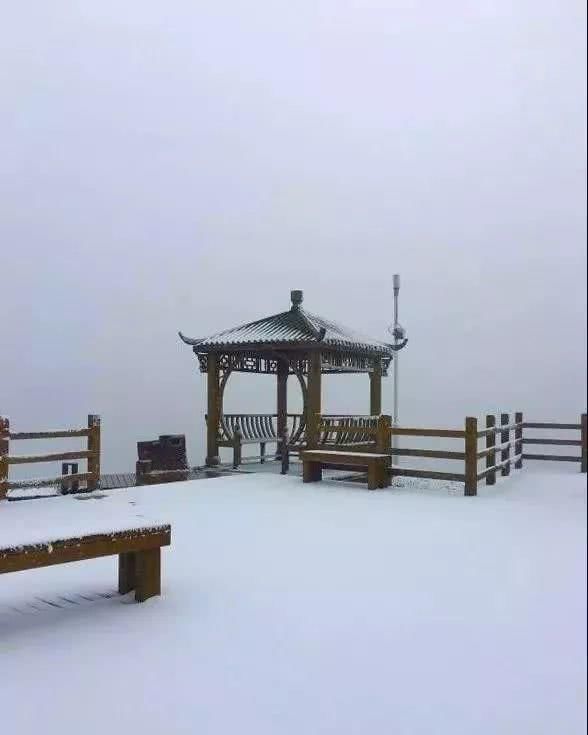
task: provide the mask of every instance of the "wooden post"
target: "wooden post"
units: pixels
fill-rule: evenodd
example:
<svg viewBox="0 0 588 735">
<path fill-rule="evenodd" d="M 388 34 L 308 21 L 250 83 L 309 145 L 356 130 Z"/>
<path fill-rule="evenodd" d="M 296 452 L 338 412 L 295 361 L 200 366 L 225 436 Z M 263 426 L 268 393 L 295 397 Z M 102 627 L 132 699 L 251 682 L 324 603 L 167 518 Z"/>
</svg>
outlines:
<svg viewBox="0 0 588 735">
<path fill-rule="evenodd" d="M 321 366 L 322 357 L 320 351 L 308 353 L 308 381 L 306 414 L 306 426 L 305 431 L 307 448 L 312 449 L 317 448 L 319 439 L 319 426 L 321 415 Z"/>
<path fill-rule="evenodd" d="M 491 451 L 486 456 L 486 468 L 494 467 L 496 463 L 496 451 Z M 496 435 L 495 431 L 490 433 L 486 434 L 486 448 L 494 447 L 496 443 Z M 489 472 L 486 476 L 486 485 L 494 485 L 496 482 L 496 470 Z M 486 428 L 494 428 L 496 423 L 494 415 L 486 415 Z"/>
<path fill-rule="evenodd" d="M 208 354 L 207 366 L 207 454 L 205 462 L 206 466 L 215 466 L 219 464 L 218 438 L 218 430 L 220 419 L 220 401 L 219 378 L 219 362 L 217 353 L 212 352 Z"/>
<path fill-rule="evenodd" d="M 382 372 L 381 361 L 379 358 L 374 361 L 372 370 L 369 374 L 370 384 L 370 415 L 375 416 L 381 414 L 382 392 Z"/>
<path fill-rule="evenodd" d="M 234 428 L 233 443 L 233 468 L 236 469 L 238 468 L 242 461 L 242 433 L 238 424 Z"/>
<path fill-rule="evenodd" d="M 93 452 L 93 456 L 89 457 L 87 461 L 88 467 L 88 472 L 91 476 L 87 482 L 87 490 L 92 491 L 98 488 L 100 477 L 100 463 L 101 441 L 100 430 L 101 432 L 101 420 L 99 415 L 88 415 L 88 432 L 87 451 Z"/>
<path fill-rule="evenodd" d="M 60 490 L 61 494 L 76 493 L 79 491 L 79 481 L 68 483 L 66 479 L 62 480 Z M 77 474 L 78 472 L 79 466 L 77 462 L 62 462 L 62 476 L 65 477 L 69 474 Z"/>
<path fill-rule="evenodd" d="M 287 385 L 289 368 L 288 363 L 283 360 L 279 360 L 277 367 L 277 434 L 280 438 L 287 428 Z M 278 443 L 278 453 L 280 448 Z"/>
<path fill-rule="evenodd" d="M 522 469 L 523 465 L 523 460 L 522 456 L 523 450 L 523 427 L 522 426 L 515 428 L 515 437 L 514 454 L 519 457 L 515 462 L 514 467 L 516 469 Z M 515 423 L 519 424 L 523 423 L 523 412 L 515 412 Z"/>
<path fill-rule="evenodd" d="M 376 451 L 379 453 L 389 453 L 391 448 L 391 433 L 390 431 L 392 423 L 392 419 L 390 415 L 380 415 L 378 419 L 376 439 Z"/>
<path fill-rule="evenodd" d="M 581 439 L 582 443 L 581 448 L 581 473 L 587 473 L 588 467 L 588 415 L 585 413 L 581 415 Z M 0 495 L 1 498 L 1 492 Z"/>
<path fill-rule="evenodd" d="M 510 436 L 510 430 L 501 431 L 501 444 L 509 442 Z M 506 462 L 501 468 L 501 476 L 507 476 L 510 474 L 510 462 Z M 510 458 L 510 447 L 502 450 L 501 455 L 501 462 L 504 462 Z M 501 413 L 501 426 L 508 426 L 510 417 L 508 413 Z"/>
<path fill-rule="evenodd" d="M 465 496 L 477 496 L 477 449 L 478 445 L 477 430 L 477 418 L 468 416 L 465 420 L 465 487 L 464 492 Z"/>
<path fill-rule="evenodd" d="M 9 419 L 0 416 L 0 500 L 6 497 L 8 489 L 8 471 L 9 437 Z"/>
<path fill-rule="evenodd" d="M 280 439 L 281 470 L 281 475 L 287 474 L 289 470 L 289 433 L 286 427 Z"/>
</svg>

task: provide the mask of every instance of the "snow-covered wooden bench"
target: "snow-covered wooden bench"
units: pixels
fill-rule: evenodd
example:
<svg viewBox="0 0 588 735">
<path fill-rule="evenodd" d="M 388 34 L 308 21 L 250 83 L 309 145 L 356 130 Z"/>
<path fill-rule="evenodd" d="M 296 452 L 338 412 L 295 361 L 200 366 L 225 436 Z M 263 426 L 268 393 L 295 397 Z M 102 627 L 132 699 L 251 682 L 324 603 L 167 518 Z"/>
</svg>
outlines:
<svg viewBox="0 0 588 735">
<path fill-rule="evenodd" d="M 105 556 L 118 555 L 119 559 L 119 593 L 124 594 L 134 589 L 136 601 L 141 602 L 161 593 L 161 581 L 160 562 L 161 546 L 170 546 L 171 532 L 171 525 L 157 525 L 147 527 L 118 530 L 105 534 L 92 534 L 9 547 L 0 548 L 0 574 L 28 570 L 52 565 L 84 560 Z"/>
<path fill-rule="evenodd" d="M 331 468 L 367 469 L 368 489 L 384 488 L 390 486 L 390 456 L 386 454 L 355 452 L 348 452 L 336 450 L 304 450 L 300 454 L 303 464 L 303 482 L 314 482 L 322 480 L 322 469 L 326 467 Z"/>
</svg>

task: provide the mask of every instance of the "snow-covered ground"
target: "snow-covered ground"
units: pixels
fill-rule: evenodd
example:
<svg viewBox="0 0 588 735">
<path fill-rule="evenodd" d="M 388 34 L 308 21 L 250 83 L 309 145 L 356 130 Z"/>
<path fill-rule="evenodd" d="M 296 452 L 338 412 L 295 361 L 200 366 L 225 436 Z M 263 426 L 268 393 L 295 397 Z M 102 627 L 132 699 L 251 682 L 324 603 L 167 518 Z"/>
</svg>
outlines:
<svg viewBox="0 0 588 735">
<path fill-rule="evenodd" d="M 363 486 L 331 482 L 303 485 L 298 477 L 251 475 L 112 491 L 97 499 L 57 498 L 0 504 L 0 521 L 11 514 L 11 540 L 26 536 L 27 513 L 45 538 L 53 524 L 69 530 L 82 509 L 100 525 L 117 513 L 172 522 L 172 547 L 163 551 L 163 596 L 141 604 L 116 594 L 116 559 L 110 558 L 0 576 L 0 704 L 2 731 L 10 735 L 130 733 L 228 735 L 355 735 L 478 734 L 573 735 L 586 730 L 586 479 L 576 471 L 540 470 L 526 469 L 475 498 L 414 490 L 414 486 L 369 492 Z"/>
</svg>

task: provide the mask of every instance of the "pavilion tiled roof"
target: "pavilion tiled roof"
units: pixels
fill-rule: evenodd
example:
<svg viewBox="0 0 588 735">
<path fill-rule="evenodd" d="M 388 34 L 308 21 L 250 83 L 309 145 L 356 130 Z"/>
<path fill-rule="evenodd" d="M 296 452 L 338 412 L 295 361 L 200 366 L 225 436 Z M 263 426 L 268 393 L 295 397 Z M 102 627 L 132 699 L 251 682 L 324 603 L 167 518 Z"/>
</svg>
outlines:
<svg viewBox="0 0 588 735">
<path fill-rule="evenodd" d="M 393 354 L 393 346 L 362 334 L 341 325 L 305 311 L 300 305 L 302 298 L 301 292 L 292 292 L 293 305 L 290 310 L 273 315 L 229 329 L 201 339 L 188 338 L 180 332 L 181 340 L 199 350 L 206 352 L 215 348 L 244 347 L 251 345 L 269 345 L 280 344 L 305 345 L 319 342 L 325 346 L 343 349 L 350 349 L 389 355 Z"/>
</svg>

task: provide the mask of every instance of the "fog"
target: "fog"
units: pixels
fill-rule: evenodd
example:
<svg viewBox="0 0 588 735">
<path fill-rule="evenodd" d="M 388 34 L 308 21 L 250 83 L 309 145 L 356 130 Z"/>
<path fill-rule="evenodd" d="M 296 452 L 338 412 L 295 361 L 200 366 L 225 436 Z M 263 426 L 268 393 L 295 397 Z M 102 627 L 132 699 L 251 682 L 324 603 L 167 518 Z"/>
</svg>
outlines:
<svg viewBox="0 0 588 735">
<path fill-rule="evenodd" d="M 204 461 L 205 377 L 176 330 L 198 337 L 289 308 L 289 289 L 302 289 L 307 310 L 383 339 L 392 318 L 392 273 L 401 273 L 400 318 L 410 337 L 400 361 L 400 418 L 407 425 L 460 426 L 464 416 L 498 409 L 521 410 L 535 419 L 574 420 L 586 406 L 586 14 L 584 2 L 553 0 L 413 2 L 276 1 L 202 3 L 187 1 L 19 2 L 4 6 L 0 48 L 0 281 L 4 315 L 0 343 L 0 414 L 9 416 L 15 431 L 83 425 L 89 412 L 103 416 L 103 470 L 130 471 L 136 458 L 135 442 L 165 433 L 186 433 L 191 464 Z M 275 377 L 244 375 L 230 380 L 224 410 L 274 411 Z M 323 409 L 337 413 L 369 411 L 367 376 L 326 376 Z M 391 414 L 392 378 L 384 381 L 384 411 Z M 291 407 L 300 405 L 291 385 Z"/>
</svg>

